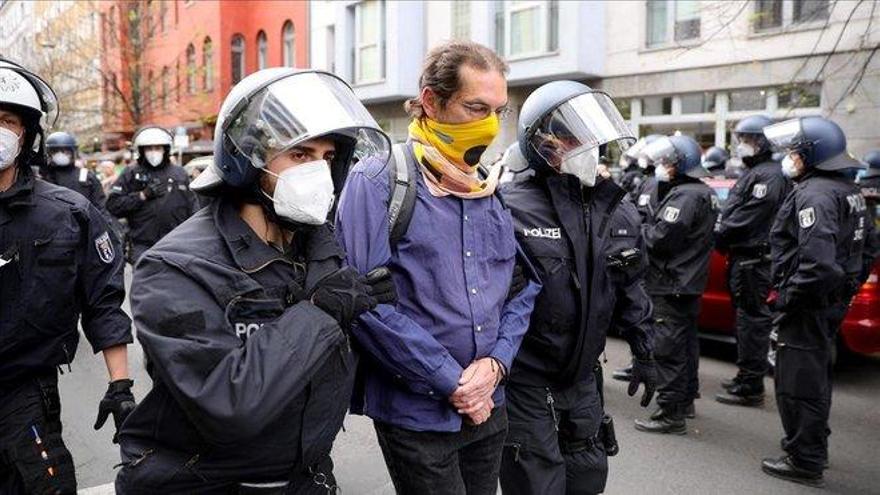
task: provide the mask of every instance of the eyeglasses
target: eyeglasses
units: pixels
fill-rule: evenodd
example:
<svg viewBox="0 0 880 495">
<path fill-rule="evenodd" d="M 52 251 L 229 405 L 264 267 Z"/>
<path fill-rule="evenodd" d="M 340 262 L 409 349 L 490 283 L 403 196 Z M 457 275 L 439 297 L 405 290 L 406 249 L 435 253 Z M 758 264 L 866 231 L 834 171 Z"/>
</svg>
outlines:
<svg viewBox="0 0 880 495">
<path fill-rule="evenodd" d="M 489 106 L 478 103 L 472 103 L 457 101 L 455 102 L 460 105 L 470 114 L 481 119 L 487 118 L 490 114 L 494 112 L 500 120 L 505 120 L 510 114 L 510 109 L 508 105 L 505 105 L 499 108 L 492 110 Z"/>
</svg>

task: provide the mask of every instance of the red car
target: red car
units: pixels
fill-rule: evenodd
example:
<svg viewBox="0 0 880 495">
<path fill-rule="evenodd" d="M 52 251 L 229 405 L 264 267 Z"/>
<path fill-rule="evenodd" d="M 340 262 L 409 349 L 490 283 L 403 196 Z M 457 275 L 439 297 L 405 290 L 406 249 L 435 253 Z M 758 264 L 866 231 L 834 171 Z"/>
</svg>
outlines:
<svg viewBox="0 0 880 495">
<path fill-rule="evenodd" d="M 880 355 L 880 258 L 875 263 L 868 279 L 851 303 L 850 309 L 841 327 L 839 335 L 840 345 L 846 350 L 854 353 L 866 355 Z M 703 295 L 699 326 L 704 333 L 703 337 L 722 341 L 735 342 L 735 320 L 726 278 L 726 256 L 715 250 L 711 257 L 708 285 Z M 722 204 L 726 199 L 735 181 L 731 179 L 707 179 L 706 181 L 716 192 Z"/>
</svg>

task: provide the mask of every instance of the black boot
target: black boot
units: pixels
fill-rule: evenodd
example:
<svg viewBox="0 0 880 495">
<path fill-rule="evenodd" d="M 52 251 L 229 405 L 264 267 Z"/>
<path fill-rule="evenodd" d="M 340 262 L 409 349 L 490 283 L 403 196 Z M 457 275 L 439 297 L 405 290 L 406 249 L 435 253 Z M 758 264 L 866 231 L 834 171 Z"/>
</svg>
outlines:
<svg viewBox="0 0 880 495">
<path fill-rule="evenodd" d="M 651 433 L 673 434 L 682 435 L 686 434 L 686 422 L 684 417 L 679 408 L 674 407 L 669 409 L 660 409 L 662 410 L 653 414 L 649 420 L 635 420 L 635 428 L 640 431 Z M 653 419 L 655 415 L 659 415 L 658 419 Z"/>
<path fill-rule="evenodd" d="M 776 459 L 772 458 L 764 459 L 762 463 L 762 470 L 769 475 L 782 479 L 815 487 L 824 487 L 824 479 L 822 471 L 813 471 L 799 467 L 791 456 L 784 456 Z"/>
<path fill-rule="evenodd" d="M 631 381 L 632 373 L 632 365 L 628 365 L 630 366 L 616 370 L 612 374 L 612 378 L 622 381 L 627 382 Z"/>
<path fill-rule="evenodd" d="M 733 378 L 729 379 L 722 380 L 721 384 L 722 388 L 728 390 L 734 386 L 740 384 L 742 381 L 742 375 L 738 372 Z"/>
<path fill-rule="evenodd" d="M 764 401 L 764 388 L 762 379 L 748 380 L 743 380 L 739 383 L 727 389 L 727 392 L 723 392 L 716 395 L 716 400 L 723 404 L 744 406 L 747 407 L 758 407 L 763 405 Z"/>
</svg>

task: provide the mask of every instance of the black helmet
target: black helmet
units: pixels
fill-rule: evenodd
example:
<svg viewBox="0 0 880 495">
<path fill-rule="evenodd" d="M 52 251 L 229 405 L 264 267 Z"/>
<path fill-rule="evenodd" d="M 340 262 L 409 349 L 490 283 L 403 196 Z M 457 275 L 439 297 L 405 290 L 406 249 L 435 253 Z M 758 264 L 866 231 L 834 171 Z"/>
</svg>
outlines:
<svg viewBox="0 0 880 495">
<path fill-rule="evenodd" d="M 331 170 L 337 194 L 341 189 L 353 160 L 371 156 L 387 161 L 390 154 L 390 140 L 356 97 L 350 86 L 337 76 L 323 71 L 286 68 L 269 68 L 251 74 L 235 85 L 225 99 L 218 115 L 214 141 L 214 163 L 192 183 L 195 190 L 207 191 L 221 184 L 240 190 L 251 190 L 256 186 L 261 170 L 266 167 L 270 150 L 288 149 L 302 142 L 319 137 L 334 139 L 337 150 Z"/>
<path fill-rule="evenodd" d="M 574 81 L 564 80 L 547 83 L 538 88 L 530 94 L 524 103 L 520 112 L 517 136 L 521 152 L 530 166 L 543 173 L 558 171 L 562 162 L 612 141 L 620 141 L 627 145 L 635 142 L 635 138 L 621 116 L 611 98 L 604 92 L 596 91 L 585 85 Z"/>
<path fill-rule="evenodd" d="M 765 128 L 764 133 L 767 138 L 774 146 L 787 152 L 796 152 L 801 156 L 804 166 L 809 169 L 813 168 L 829 171 L 836 171 L 852 168 L 864 168 L 864 165 L 849 154 L 845 135 L 838 125 L 832 121 L 818 116 L 791 119 Z"/>
<path fill-rule="evenodd" d="M 768 126 L 773 124 L 773 120 L 765 115 L 754 115 L 745 118 L 738 122 L 734 129 L 734 136 L 738 142 L 747 142 L 752 148 L 748 156 L 739 150 L 735 150 L 746 165 L 753 165 L 754 162 L 763 160 L 768 153 L 771 153 L 771 146 L 763 134 L 763 129 Z"/>
<path fill-rule="evenodd" d="M 716 172 L 723 171 L 729 158 L 728 154 L 722 147 L 713 146 L 708 149 L 702 158 L 702 163 L 703 167 L 712 172 Z"/>
<path fill-rule="evenodd" d="M 657 165 L 673 165 L 678 173 L 695 178 L 706 177 L 708 173 L 701 163 L 701 149 L 698 143 L 691 137 L 682 135 L 658 138 L 642 151 Z"/>
<path fill-rule="evenodd" d="M 77 142 L 75 138 L 68 133 L 59 131 L 51 134 L 47 137 L 45 146 L 49 159 L 51 165 L 56 166 L 63 167 L 72 165 L 77 153 Z"/>
<path fill-rule="evenodd" d="M 880 150 L 871 150 L 864 156 L 862 161 L 868 165 L 868 169 L 863 177 L 876 177 L 880 176 Z"/>
</svg>

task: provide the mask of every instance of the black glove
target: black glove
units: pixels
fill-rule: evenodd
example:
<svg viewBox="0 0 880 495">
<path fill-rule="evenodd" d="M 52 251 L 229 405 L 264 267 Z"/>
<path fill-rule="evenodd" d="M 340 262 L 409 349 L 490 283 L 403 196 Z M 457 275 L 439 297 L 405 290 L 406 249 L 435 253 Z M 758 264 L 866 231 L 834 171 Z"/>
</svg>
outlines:
<svg viewBox="0 0 880 495">
<path fill-rule="evenodd" d="M 143 189 L 143 193 L 146 199 L 150 200 L 158 198 L 163 196 L 168 192 L 167 184 L 161 181 L 157 181 L 150 184 Z"/>
<path fill-rule="evenodd" d="M 353 267 L 344 267 L 327 276 L 318 282 L 311 298 L 313 303 L 336 320 L 346 333 L 350 328 L 352 321 L 363 313 L 376 307 L 377 301 L 372 295 L 372 290 L 364 278 Z"/>
<path fill-rule="evenodd" d="M 631 378 L 627 392 L 630 397 L 634 396 L 638 390 L 640 384 L 644 384 L 644 392 L 640 403 L 642 407 L 647 407 L 652 399 L 656 389 L 657 381 L 657 377 L 656 364 L 653 358 L 649 357 L 647 358 L 634 358 L 632 362 L 632 367 Z"/>
<path fill-rule="evenodd" d="M 506 301 L 508 301 L 517 295 L 528 285 L 528 279 L 526 278 L 521 264 L 517 262 L 514 267 L 512 278 Z"/>
<path fill-rule="evenodd" d="M 397 300 L 396 288 L 392 279 L 390 270 L 383 266 L 370 271 L 366 276 L 366 282 L 370 287 L 372 296 L 376 299 L 377 304 L 395 304 Z"/>
<path fill-rule="evenodd" d="M 131 392 L 131 388 L 133 385 L 133 380 L 127 379 L 120 379 L 110 383 L 108 389 L 99 405 L 98 415 L 94 427 L 95 431 L 101 429 L 104 425 L 109 415 L 112 413 L 116 430 L 113 437 L 113 443 L 117 443 L 117 437 L 119 429 L 125 419 L 136 406 L 135 398 Z"/>
</svg>

